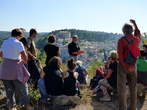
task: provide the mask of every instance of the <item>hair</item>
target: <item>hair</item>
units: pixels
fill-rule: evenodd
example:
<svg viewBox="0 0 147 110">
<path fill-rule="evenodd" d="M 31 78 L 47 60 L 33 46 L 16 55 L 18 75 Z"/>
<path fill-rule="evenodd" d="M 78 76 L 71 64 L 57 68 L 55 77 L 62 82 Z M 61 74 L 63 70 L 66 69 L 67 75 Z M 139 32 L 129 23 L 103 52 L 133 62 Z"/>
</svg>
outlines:
<svg viewBox="0 0 147 110">
<path fill-rule="evenodd" d="M 117 60 L 118 58 L 118 56 L 117 51 L 114 50 L 110 52 L 110 58 L 113 60 Z"/>
<path fill-rule="evenodd" d="M 82 66 L 83 64 L 83 62 L 79 60 L 75 62 L 77 63 L 75 64 Z"/>
<path fill-rule="evenodd" d="M 78 38 L 78 36 L 76 35 L 74 35 L 70 38 Z"/>
<path fill-rule="evenodd" d="M 30 36 L 34 35 L 32 34 L 37 34 L 37 33 L 36 29 L 34 29 L 32 28 L 29 33 Z"/>
<path fill-rule="evenodd" d="M 54 43 L 56 39 L 54 35 L 50 35 L 48 38 L 48 42 L 50 43 Z"/>
<path fill-rule="evenodd" d="M 49 64 L 48 64 L 51 69 L 60 69 L 61 67 L 62 62 L 61 61 L 60 57 L 56 57 L 56 56 L 52 58 L 51 58 L 49 62 Z"/>
<path fill-rule="evenodd" d="M 15 37 L 22 36 L 23 33 L 21 29 L 17 28 L 15 29 L 13 29 L 11 33 L 11 36 Z"/>
<path fill-rule="evenodd" d="M 68 69 L 73 70 L 76 68 L 76 64 L 74 59 L 72 58 L 70 58 L 67 63 L 67 65 Z"/>
<path fill-rule="evenodd" d="M 147 48 L 147 45 L 145 44 L 142 46 L 145 48 Z"/>
<path fill-rule="evenodd" d="M 133 32 L 133 27 L 129 24 L 125 24 L 122 29 L 122 30 L 125 35 L 132 34 Z"/>
<path fill-rule="evenodd" d="M 142 50 L 140 51 L 141 57 L 145 57 L 146 55 L 146 53 Z"/>
</svg>

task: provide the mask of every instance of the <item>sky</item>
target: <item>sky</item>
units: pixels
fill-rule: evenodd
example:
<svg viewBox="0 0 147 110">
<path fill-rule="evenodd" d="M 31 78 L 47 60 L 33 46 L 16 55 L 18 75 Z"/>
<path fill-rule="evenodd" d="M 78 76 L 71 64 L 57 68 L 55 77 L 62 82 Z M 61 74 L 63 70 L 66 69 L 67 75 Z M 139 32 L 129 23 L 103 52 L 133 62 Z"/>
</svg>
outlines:
<svg viewBox="0 0 147 110">
<path fill-rule="evenodd" d="M 28 32 L 30 28 L 34 28 L 38 30 L 40 32 L 49 32 L 54 30 L 63 29 L 78 29 L 85 30 L 100 31 L 117 33 L 121 33 L 121 29 L 124 23 L 129 23 L 129 19 L 131 18 L 135 19 L 138 25 L 141 30 L 141 32 L 147 32 L 147 0 L 0 0 L 0 30 L 3 31 L 10 31 L 14 28 L 18 28 L 20 27 L 25 28 Z"/>
</svg>

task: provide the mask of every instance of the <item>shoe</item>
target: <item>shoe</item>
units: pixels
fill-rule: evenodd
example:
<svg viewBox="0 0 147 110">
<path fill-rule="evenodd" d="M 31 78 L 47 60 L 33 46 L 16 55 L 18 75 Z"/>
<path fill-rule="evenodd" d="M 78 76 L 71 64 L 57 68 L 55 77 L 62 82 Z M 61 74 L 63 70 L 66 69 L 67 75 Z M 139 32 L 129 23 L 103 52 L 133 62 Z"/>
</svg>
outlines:
<svg viewBox="0 0 147 110">
<path fill-rule="evenodd" d="M 101 98 L 100 97 L 100 101 L 104 102 L 108 102 L 112 100 L 111 99 L 109 96 L 105 96 Z"/>
<path fill-rule="evenodd" d="M 9 110 L 18 110 L 16 109 L 18 108 L 14 107 Z"/>
<path fill-rule="evenodd" d="M 26 108 L 26 110 L 33 110 L 35 109 L 31 106 L 29 104 Z"/>
</svg>

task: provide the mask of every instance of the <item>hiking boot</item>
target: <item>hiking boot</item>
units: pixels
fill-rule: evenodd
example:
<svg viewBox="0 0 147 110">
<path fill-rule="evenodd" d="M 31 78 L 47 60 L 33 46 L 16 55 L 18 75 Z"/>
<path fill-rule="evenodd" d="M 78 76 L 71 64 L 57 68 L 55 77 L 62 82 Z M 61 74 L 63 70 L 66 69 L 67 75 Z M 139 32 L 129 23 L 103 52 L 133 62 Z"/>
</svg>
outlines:
<svg viewBox="0 0 147 110">
<path fill-rule="evenodd" d="M 111 100 L 112 99 L 108 96 L 103 96 L 105 97 L 100 98 L 100 101 L 105 102 L 110 102 Z"/>
</svg>

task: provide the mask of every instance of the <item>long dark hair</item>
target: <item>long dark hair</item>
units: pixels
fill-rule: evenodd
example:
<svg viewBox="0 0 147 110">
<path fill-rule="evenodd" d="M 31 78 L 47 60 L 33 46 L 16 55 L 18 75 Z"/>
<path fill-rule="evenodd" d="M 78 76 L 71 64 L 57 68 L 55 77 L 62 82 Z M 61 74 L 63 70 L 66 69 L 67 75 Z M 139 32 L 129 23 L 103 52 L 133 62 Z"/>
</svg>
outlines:
<svg viewBox="0 0 147 110">
<path fill-rule="evenodd" d="M 62 62 L 61 61 L 60 57 L 56 57 L 56 56 L 52 58 L 51 58 L 48 65 L 50 68 L 51 69 L 60 69 L 61 67 Z"/>
<path fill-rule="evenodd" d="M 69 70 L 74 70 L 76 68 L 76 64 L 74 59 L 72 58 L 70 58 L 67 63 L 67 66 Z"/>
</svg>

